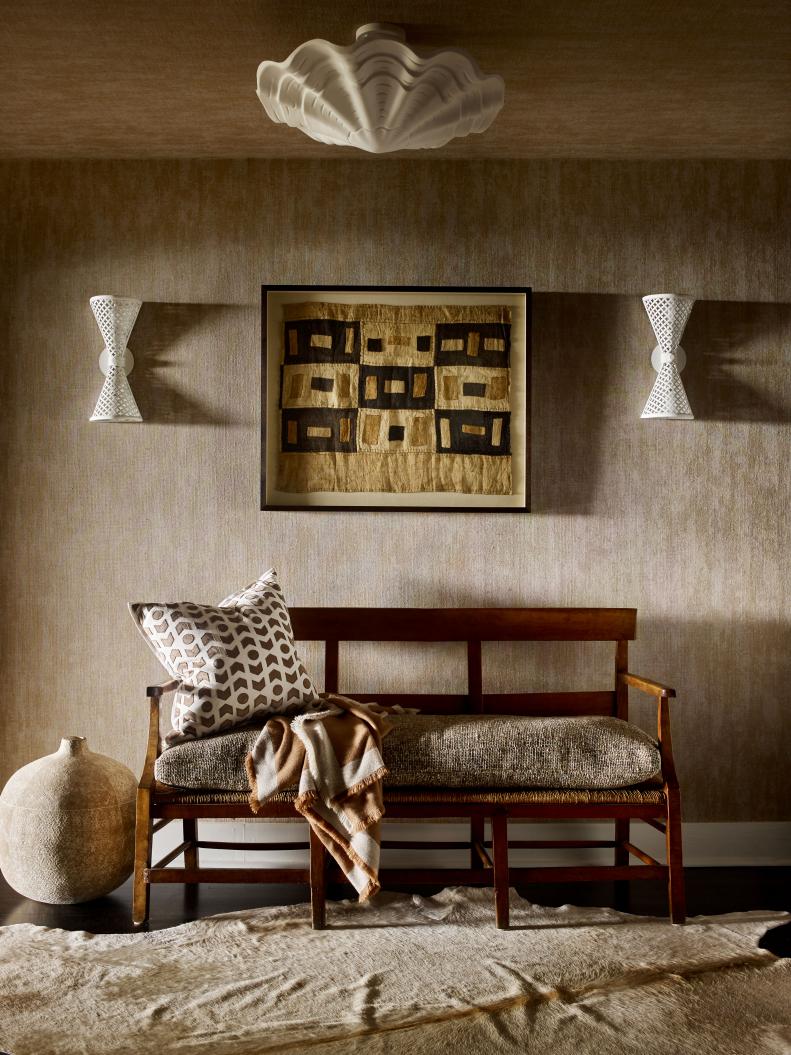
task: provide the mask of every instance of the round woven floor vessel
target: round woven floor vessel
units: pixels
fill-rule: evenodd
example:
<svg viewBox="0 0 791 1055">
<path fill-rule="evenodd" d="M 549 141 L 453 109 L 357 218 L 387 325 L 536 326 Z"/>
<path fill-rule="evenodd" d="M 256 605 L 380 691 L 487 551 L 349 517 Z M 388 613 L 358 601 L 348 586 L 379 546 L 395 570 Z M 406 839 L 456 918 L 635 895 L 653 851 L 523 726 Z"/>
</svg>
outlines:
<svg viewBox="0 0 791 1055">
<path fill-rule="evenodd" d="M 0 870 L 14 890 L 31 899 L 52 904 L 77 903 L 105 895 L 122 883 L 131 873 L 133 864 L 136 779 L 127 767 L 109 757 L 90 751 L 83 737 L 64 737 L 58 750 L 23 767 L 12 776 L 0 795 Z"/>
</svg>

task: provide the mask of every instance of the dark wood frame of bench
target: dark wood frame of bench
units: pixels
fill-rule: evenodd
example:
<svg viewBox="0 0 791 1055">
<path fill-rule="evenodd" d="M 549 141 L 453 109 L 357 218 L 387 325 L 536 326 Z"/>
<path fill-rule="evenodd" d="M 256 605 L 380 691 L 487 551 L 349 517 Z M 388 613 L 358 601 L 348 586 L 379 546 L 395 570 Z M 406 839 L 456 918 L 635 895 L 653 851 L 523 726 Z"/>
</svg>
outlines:
<svg viewBox="0 0 791 1055">
<path fill-rule="evenodd" d="M 497 927 L 507 927 L 509 883 L 613 880 L 621 898 L 630 880 L 661 878 L 667 882 L 671 921 L 685 922 L 680 795 L 672 754 L 669 704 L 675 689 L 628 672 L 628 642 L 635 638 L 636 610 L 600 608 L 478 608 L 466 609 L 296 608 L 290 610 L 296 640 L 325 642 L 325 692 L 339 692 L 339 642 L 467 642 L 468 693 L 461 695 L 354 693 L 355 698 L 414 707 L 430 713 L 513 714 L 529 716 L 608 715 L 627 720 L 629 686 L 655 697 L 662 768 L 659 801 L 618 801 L 617 791 L 610 801 L 515 801 L 501 789 L 385 789 L 386 818 L 467 819 L 471 825 L 469 842 L 382 841 L 383 848 L 470 849 L 470 868 L 380 869 L 382 886 L 443 883 L 494 886 Z M 156 782 L 153 769 L 160 750 L 160 704 L 162 696 L 177 689 L 176 681 L 148 688 L 149 732 L 146 758 L 138 790 L 133 906 L 134 924 L 146 923 L 152 883 L 244 882 L 310 883 L 313 928 L 325 926 L 325 890 L 328 877 L 343 878 L 339 868 L 329 872 L 325 849 L 311 833 L 309 842 L 228 843 L 200 841 L 197 830 L 198 819 L 267 818 L 301 819 L 290 802 L 273 802 L 254 815 L 246 801 L 228 801 L 228 793 L 183 793 Z M 591 692 L 483 694 L 482 641 L 613 641 L 615 645 L 614 689 Z M 517 819 L 613 819 L 614 840 L 508 840 L 508 820 Z M 200 848 L 254 850 L 310 849 L 310 868 L 200 868 Z M 609 866 L 509 868 L 508 848 L 553 848 L 613 848 L 615 862 Z M 666 865 L 630 842 L 630 820 L 639 819 L 666 835 Z M 183 822 L 183 842 L 152 867 L 152 834 L 177 818 Z M 491 821 L 492 840 L 484 840 L 486 819 Z M 185 867 L 168 867 L 182 853 Z M 630 855 L 641 863 L 629 866 Z"/>
</svg>

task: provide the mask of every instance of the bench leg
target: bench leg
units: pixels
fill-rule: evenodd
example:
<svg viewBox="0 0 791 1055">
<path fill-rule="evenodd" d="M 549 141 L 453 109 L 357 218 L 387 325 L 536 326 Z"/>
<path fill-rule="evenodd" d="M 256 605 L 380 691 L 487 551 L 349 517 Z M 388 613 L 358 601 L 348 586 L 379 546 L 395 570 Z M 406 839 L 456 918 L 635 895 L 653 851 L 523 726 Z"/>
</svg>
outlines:
<svg viewBox="0 0 791 1055">
<path fill-rule="evenodd" d="M 199 852 L 196 844 L 197 838 L 197 819 L 184 818 L 182 822 L 183 834 L 183 841 L 192 844 L 185 850 L 184 857 L 185 869 L 194 870 L 199 867 Z"/>
<path fill-rule="evenodd" d="M 614 865 L 619 866 L 627 866 L 629 862 L 629 853 L 624 844 L 630 840 L 630 818 L 621 818 L 615 820 L 615 832 L 614 837 L 616 844 L 614 852 Z M 614 884 L 615 906 L 619 911 L 628 911 L 630 887 L 628 881 L 618 879 Z"/>
<path fill-rule="evenodd" d="M 667 788 L 666 793 L 667 804 L 666 823 L 666 850 L 668 870 L 668 896 L 670 917 L 673 924 L 684 924 L 686 917 L 684 879 L 683 867 L 680 795 L 677 789 Z"/>
<path fill-rule="evenodd" d="M 473 870 L 479 868 L 481 864 L 478 854 L 475 848 L 475 842 L 483 844 L 485 836 L 485 818 L 481 816 L 474 816 L 470 818 L 470 866 Z"/>
<path fill-rule="evenodd" d="M 145 879 L 144 872 L 151 864 L 152 838 L 152 823 L 150 815 L 150 790 L 140 788 L 137 793 L 133 890 L 133 907 L 132 916 L 134 925 L 139 926 L 147 922 L 149 916 L 150 898 L 150 885 Z"/>
<path fill-rule="evenodd" d="M 507 814 L 496 814 L 491 817 L 494 874 L 496 925 L 498 929 L 509 929 L 509 883 Z"/>
<path fill-rule="evenodd" d="M 197 846 L 198 830 L 198 824 L 197 819 L 191 818 L 182 818 L 183 840 L 190 844 L 184 852 L 184 864 L 186 869 L 195 870 L 199 869 L 199 851 Z M 197 914 L 199 890 L 199 884 L 184 884 L 184 908 L 194 919 Z"/>
<path fill-rule="evenodd" d="M 312 929 L 317 930 L 324 929 L 326 920 L 326 853 L 324 845 L 311 828 L 310 831 L 310 876 L 311 898 L 311 913 Z"/>
</svg>

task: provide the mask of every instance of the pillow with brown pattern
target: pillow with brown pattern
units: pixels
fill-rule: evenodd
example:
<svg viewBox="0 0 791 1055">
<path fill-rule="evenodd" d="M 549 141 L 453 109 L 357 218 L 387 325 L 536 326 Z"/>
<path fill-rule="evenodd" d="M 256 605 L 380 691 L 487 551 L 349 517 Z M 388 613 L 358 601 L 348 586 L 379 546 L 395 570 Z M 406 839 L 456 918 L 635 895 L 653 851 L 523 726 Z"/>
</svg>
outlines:
<svg viewBox="0 0 791 1055">
<path fill-rule="evenodd" d="M 166 738 L 168 744 L 220 733 L 255 716 L 318 708 L 318 693 L 296 650 L 288 611 L 274 568 L 249 586 L 214 606 L 185 602 L 159 602 L 129 603 L 129 608 L 138 629 L 168 673 L 180 683 L 172 706 L 172 730 Z"/>
</svg>

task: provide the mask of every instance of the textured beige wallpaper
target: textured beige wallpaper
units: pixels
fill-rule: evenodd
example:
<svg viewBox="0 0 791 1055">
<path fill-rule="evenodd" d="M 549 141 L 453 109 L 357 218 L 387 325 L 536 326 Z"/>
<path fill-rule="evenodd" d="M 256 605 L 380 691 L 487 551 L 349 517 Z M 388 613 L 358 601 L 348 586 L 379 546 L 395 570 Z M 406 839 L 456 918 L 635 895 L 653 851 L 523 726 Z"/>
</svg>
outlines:
<svg viewBox="0 0 791 1055">
<path fill-rule="evenodd" d="M 219 599 L 274 563 L 294 604 L 489 605 L 635 605 L 640 614 L 632 668 L 676 685 L 675 738 L 688 820 L 781 819 L 791 816 L 787 786 L 789 687 L 789 486 L 791 294 L 788 163 L 425 162 L 17 162 L 0 166 L 0 198 L 3 202 L 0 354 L 2 358 L 2 777 L 73 733 L 138 769 L 144 746 L 144 686 L 158 669 L 124 609 L 127 599 Z M 533 514 L 261 513 L 258 509 L 259 285 L 288 282 L 534 286 Z M 698 420 L 690 423 L 640 421 L 653 376 L 648 357 L 653 341 L 638 295 L 668 289 L 698 296 L 685 340 L 690 362 L 684 378 Z M 145 300 L 130 343 L 138 362 L 130 380 L 147 423 L 141 426 L 88 424 L 101 381 L 96 362 L 102 345 L 87 300 L 103 291 Z M 610 684 L 611 656 L 600 645 L 564 649 L 548 645 L 486 651 L 488 686 L 594 688 Z M 457 690 L 461 673 L 454 648 L 422 648 L 408 674 L 395 648 L 349 650 L 349 690 L 393 685 Z"/>
</svg>

